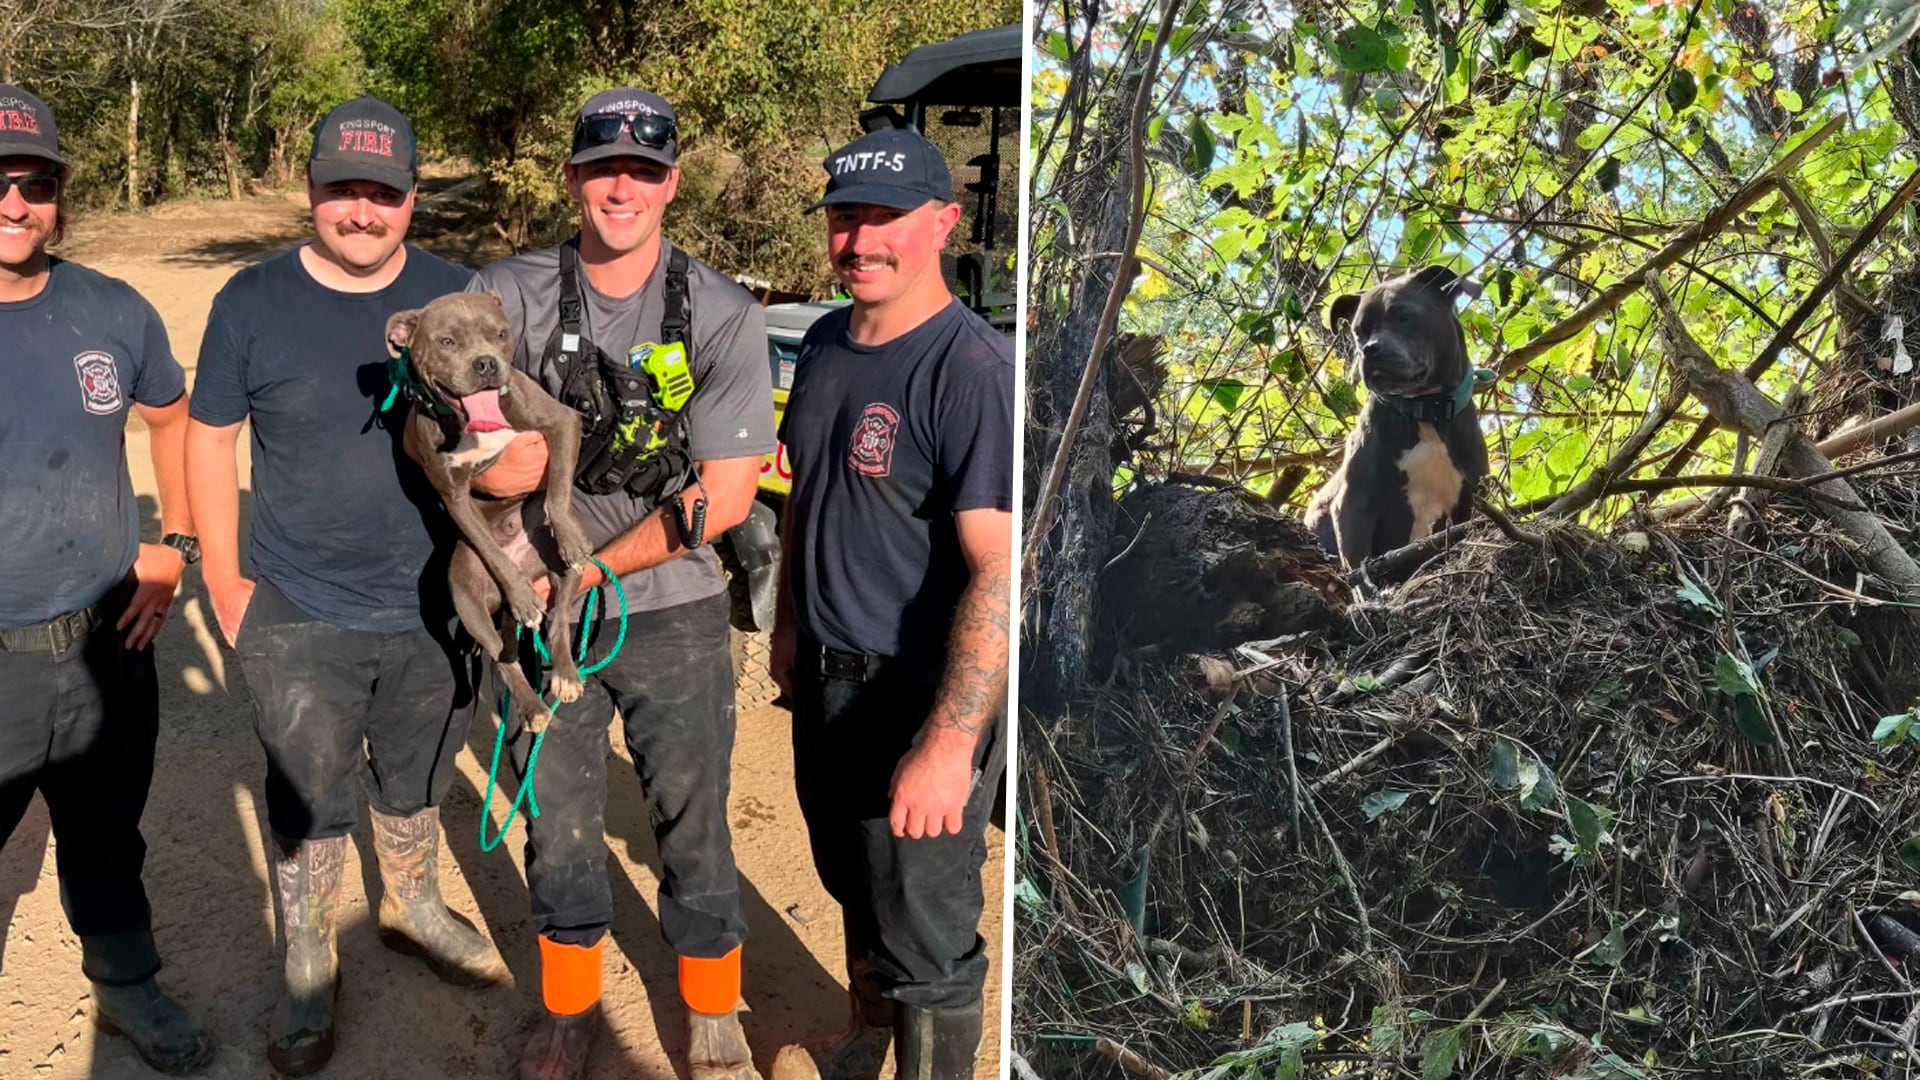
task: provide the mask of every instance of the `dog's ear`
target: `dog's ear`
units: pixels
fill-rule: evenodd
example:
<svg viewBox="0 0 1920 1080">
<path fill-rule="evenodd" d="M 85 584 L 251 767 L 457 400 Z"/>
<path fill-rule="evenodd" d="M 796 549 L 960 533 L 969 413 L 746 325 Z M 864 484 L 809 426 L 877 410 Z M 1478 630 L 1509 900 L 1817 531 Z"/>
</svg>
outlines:
<svg viewBox="0 0 1920 1080">
<path fill-rule="evenodd" d="M 1413 275 L 1413 281 L 1423 287 L 1437 290 L 1451 302 L 1463 296 L 1470 301 L 1479 297 L 1483 287 L 1481 283 L 1471 278 L 1463 277 L 1448 266 L 1434 264 L 1424 268 Z"/>
<path fill-rule="evenodd" d="M 1342 324 L 1351 323 L 1362 297 L 1356 294 L 1344 294 L 1333 299 L 1328 311 L 1327 327 L 1331 330 L 1339 330 Z"/>
<path fill-rule="evenodd" d="M 414 309 L 394 313 L 387 322 L 386 338 L 390 355 L 395 358 L 401 357 L 401 351 L 408 346 L 414 332 L 417 328 L 422 314 L 422 310 Z"/>
</svg>

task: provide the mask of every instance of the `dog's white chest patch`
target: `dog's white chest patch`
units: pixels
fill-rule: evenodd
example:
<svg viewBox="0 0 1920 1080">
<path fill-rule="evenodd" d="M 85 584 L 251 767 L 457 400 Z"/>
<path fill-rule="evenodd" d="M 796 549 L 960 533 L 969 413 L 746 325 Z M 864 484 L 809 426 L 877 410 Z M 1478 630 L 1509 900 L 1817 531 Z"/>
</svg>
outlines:
<svg viewBox="0 0 1920 1080">
<path fill-rule="evenodd" d="M 1412 526 L 1409 541 L 1422 539 L 1432 532 L 1436 524 L 1453 511 L 1460 498 L 1465 478 L 1454 463 L 1436 428 L 1431 423 L 1419 423 L 1419 441 L 1398 458 L 1398 466 L 1406 477 L 1406 494 L 1412 513 Z"/>
<path fill-rule="evenodd" d="M 478 433 L 463 433 L 461 440 L 447 455 L 453 466 L 476 465 L 490 460 L 502 452 L 518 433 L 511 427 Z"/>
</svg>

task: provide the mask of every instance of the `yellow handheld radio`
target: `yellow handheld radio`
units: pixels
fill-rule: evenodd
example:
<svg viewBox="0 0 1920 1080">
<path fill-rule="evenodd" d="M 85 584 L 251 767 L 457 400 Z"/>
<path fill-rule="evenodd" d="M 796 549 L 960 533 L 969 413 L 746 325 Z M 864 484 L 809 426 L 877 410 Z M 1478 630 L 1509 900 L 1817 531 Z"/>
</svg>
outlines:
<svg viewBox="0 0 1920 1080">
<path fill-rule="evenodd" d="M 690 373 L 685 346 L 680 341 L 664 345 L 647 343 L 634 346 L 629 352 L 629 367 L 645 372 L 653 384 L 655 402 L 662 408 L 671 412 L 680 412 L 694 391 L 694 381 Z"/>
</svg>

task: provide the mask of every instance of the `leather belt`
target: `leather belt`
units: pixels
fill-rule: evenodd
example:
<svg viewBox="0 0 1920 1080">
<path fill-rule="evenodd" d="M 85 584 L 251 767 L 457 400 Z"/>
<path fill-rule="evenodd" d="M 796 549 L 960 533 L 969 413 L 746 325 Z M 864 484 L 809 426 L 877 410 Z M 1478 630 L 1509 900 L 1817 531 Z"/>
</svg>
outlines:
<svg viewBox="0 0 1920 1080">
<path fill-rule="evenodd" d="M 937 682 L 944 669 L 944 660 L 907 657 L 892 657 L 845 651 L 814 643 L 803 643 L 803 660 L 811 660 L 823 678 L 857 682 L 872 682 L 884 677 L 917 677 L 922 681 Z"/>
<path fill-rule="evenodd" d="M 0 631 L 0 649 L 10 653 L 26 653 L 49 652 L 58 656 L 86 637 L 99 624 L 99 605 L 95 604 L 33 625 Z"/>
</svg>

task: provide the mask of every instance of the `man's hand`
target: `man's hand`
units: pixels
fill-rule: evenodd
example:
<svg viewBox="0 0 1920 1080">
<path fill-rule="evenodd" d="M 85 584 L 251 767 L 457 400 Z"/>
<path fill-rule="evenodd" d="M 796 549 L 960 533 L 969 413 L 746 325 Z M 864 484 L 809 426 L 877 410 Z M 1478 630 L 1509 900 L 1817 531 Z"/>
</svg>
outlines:
<svg viewBox="0 0 1920 1080">
<path fill-rule="evenodd" d="M 236 577 L 228 581 L 207 583 L 217 625 L 230 648 L 236 645 L 237 635 L 255 590 L 255 581 L 241 577 Z"/>
<path fill-rule="evenodd" d="M 525 432 L 517 435 L 490 466 L 473 478 L 472 487 L 476 492 L 493 497 L 510 497 L 528 494 L 544 487 L 548 462 L 548 455 L 543 433 Z"/>
<path fill-rule="evenodd" d="M 116 624 L 116 630 L 126 631 L 125 647 L 135 650 L 145 649 L 159 633 L 172 602 L 185 565 L 182 553 L 166 545 L 141 543 L 131 573 L 137 584 L 132 598 Z"/>
<path fill-rule="evenodd" d="M 893 836 L 917 839 L 937 837 L 944 833 L 958 836 L 963 828 L 965 808 L 973 784 L 972 747 L 948 739 L 937 733 L 927 733 L 900 759 L 892 779 L 890 824 Z"/>
</svg>

